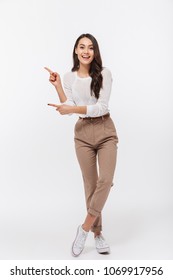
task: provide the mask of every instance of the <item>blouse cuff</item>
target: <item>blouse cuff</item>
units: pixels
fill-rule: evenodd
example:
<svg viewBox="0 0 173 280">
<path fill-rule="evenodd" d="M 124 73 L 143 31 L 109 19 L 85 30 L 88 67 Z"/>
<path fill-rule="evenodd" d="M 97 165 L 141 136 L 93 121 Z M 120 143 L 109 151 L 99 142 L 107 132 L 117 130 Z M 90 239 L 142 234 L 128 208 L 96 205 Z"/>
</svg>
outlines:
<svg viewBox="0 0 173 280">
<path fill-rule="evenodd" d="M 97 104 L 93 105 L 89 105 L 85 106 L 87 107 L 87 113 L 86 113 L 88 117 L 97 117 L 102 115 L 102 112 L 100 111 L 102 111 L 99 105 Z"/>
</svg>

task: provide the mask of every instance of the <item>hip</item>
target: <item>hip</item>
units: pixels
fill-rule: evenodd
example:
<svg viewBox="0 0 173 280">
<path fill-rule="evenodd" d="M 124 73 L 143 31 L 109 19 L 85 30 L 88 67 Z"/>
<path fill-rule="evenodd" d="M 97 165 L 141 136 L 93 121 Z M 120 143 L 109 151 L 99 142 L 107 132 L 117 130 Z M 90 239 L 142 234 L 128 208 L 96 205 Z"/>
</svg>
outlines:
<svg viewBox="0 0 173 280">
<path fill-rule="evenodd" d="M 85 143 L 95 144 L 103 142 L 106 140 L 114 140 L 117 144 L 118 140 L 118 137 L 116 128 L 114 123 L 111 117 L 110 118 L 110 114 L 107 114 L 104 116 L 93 118 L 79 118 L 75 125 L 74 130 L 75 140 L 79 140 L 87 142 Z"/>
</svg>

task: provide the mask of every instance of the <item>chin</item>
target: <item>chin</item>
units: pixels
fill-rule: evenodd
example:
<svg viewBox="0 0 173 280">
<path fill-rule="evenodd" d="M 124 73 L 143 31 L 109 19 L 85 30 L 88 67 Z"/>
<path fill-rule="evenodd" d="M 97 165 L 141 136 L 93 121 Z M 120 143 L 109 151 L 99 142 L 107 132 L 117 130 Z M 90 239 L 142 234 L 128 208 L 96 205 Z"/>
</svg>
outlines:
<svg viewBox="0 0 173 280">
<path fill-rule="evenodd" d="M 79 61 L 82 63 L 80 64 L 87 65 L 91 64 L 92 60 L 88 60 L 90 61 Z"/>
</svg>

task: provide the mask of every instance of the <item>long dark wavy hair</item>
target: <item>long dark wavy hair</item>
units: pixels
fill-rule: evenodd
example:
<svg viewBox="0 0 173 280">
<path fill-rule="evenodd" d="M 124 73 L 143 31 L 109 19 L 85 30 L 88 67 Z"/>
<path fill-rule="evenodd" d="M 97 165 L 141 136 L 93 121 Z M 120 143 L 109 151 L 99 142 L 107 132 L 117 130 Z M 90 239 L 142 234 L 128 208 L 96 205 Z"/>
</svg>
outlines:
<svg viewBox="0 0 173 280">
<path fill-rule="evenodd" d="M 76 49 L 80 40 L 81 39 L 86 37 L 86 38 L 90 39 L 93 45 L 94 54 L 94 58 L 90 65 L 89 74 L 90 75 L 92 79 L 91 84 L 91 94 L 95 93 L 94 94 L 97 99 L 99 98 L 99 93 L 102 86 L 103 77 L 101 73 L 102 69 L 103 69 L 102 65 L 102 61 L 101 57 L 98 43 L 94 36 L 88 33 L 84 34 L 83 34 L 78 37 L 75 43 L 73 51 L 73 66 L 71 70 L 72 71 L 77 71 L 79 68 L 79 62 L 76 52 L 75 54 L 75 49 Z"/>
</svg>

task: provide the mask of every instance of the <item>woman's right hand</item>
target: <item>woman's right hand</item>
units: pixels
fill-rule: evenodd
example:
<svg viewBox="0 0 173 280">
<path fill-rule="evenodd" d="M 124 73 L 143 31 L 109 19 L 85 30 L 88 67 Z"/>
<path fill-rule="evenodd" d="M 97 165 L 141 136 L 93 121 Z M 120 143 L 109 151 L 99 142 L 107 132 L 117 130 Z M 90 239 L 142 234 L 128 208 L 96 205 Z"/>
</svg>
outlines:
<svg viewBox="0 0 173 280">
<path fill-rule="evenodd" d="M 50 74 L 49 81 L 56 87 L 61 86 L 61 81 L 60 76 L 57 72 L 53 72 L 53 71 L 46 67 L 44 67 L 49 73 Z"/>
</svg>

